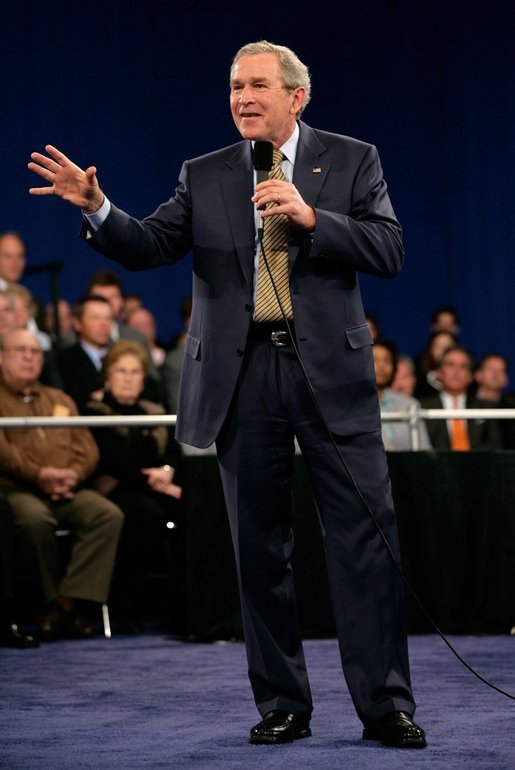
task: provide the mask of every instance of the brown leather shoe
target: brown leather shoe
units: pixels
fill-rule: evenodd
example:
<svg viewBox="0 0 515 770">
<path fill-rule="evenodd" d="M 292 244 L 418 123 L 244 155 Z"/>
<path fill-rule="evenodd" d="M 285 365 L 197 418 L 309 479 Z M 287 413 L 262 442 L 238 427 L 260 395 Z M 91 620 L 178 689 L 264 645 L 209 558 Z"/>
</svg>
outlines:
<svg viewBox="0 0 515 770">
<path fill-rule="evenodd" d="M 413 721 L 410 715 L 402 711 L 394 711 L 372 722 L 366 724 L 363 733 L 363 740 L 372 740 L 381 742 L 386 746 L 400 748 L 425 748 L 427 744 L 424 730 Z"/>
<path fill-rule="evenodd" d="M 39 633 L 41 641 L 46 642 L 50 642 L 55 641 L 63 636 L 65 625 L 65 609 L 52 602 L 47 608 L 40 616 L 38 621 Z"/>
<path fill-rule="evenodd" d="M 46 612 L 41 615 L 39 621 L 40 637 L 42 641 L 49 642 L 55 641 L 59 639 L 82 639 L 95 637 L 97 633 L 95 626 L 90 620 L 79 612 L 75 607 L 75 603 L 72 599 L 67 603 L 62 601 L 62 597 L 58 597 L 55 601 L 50 604 Z"/>
<path fill-rule="evenodd" d="M 97 631 L 93 623 L 86 617 L 76 610 L 72 610 L 65 613 L 65 638 L 80 639 L 92 638 L 97 636 Z"/>
<path fill-rule="evenodd" d="M 276 710 L 268 713 L 263 717 L 262 721 L 253 727 L 250 732 L 249 742 L 253 744 L 281 744 L 290 742 L 299 739 L 311 736 L 311 730 L 309 727 L 309 716 L 300 716 L 281 710 Z"/>
</svg>

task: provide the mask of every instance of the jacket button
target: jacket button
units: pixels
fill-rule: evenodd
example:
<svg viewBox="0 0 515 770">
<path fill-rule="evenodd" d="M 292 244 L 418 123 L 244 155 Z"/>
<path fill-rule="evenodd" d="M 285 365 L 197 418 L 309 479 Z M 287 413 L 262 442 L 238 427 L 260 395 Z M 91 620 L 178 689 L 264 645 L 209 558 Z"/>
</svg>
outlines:
<svg viewBox="0 0 515 770">
<path fill-rule="evenodd" d="M 239 357 L 241 357 L 243 356 L 245 351 L 241 349 L 237 349 L 236 351 L 236 355 Z"/>
</svg>

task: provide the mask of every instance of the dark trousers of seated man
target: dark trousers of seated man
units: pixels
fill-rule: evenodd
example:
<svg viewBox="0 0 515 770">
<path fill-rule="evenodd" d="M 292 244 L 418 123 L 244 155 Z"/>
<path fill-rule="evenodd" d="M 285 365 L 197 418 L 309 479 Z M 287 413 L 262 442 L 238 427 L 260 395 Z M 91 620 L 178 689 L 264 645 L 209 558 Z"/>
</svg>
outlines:
<svg viewBox="0 0 515 770">
<path fill-rule="evenodd" d="M 119 537 L 124 521 L 122 512 L 115 504 L 93 490 L 80 489 L 71 500 L 55 503 L 24 488 L 5 490 L 5 494 L 15 514 L 16 537 L 21 557 L 34 580 L 40 585 L 44 600 L 49 603 L 59 596 L 99 603 L 107 603 Z M 74 534 L 70 557 L 63 573 L 62 561 L 55 532 L 57 528 L 67 528 Z"/>
</svg>

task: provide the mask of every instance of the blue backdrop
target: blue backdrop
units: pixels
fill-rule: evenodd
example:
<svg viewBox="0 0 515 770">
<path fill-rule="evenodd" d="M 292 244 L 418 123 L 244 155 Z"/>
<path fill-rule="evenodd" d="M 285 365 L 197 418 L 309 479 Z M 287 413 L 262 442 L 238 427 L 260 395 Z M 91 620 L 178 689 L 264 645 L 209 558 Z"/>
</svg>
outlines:
<svg viewBox="0 0 515 770">
<path fill-rule="evenodd" d="M 462 317 L 462 341 L 479 354 L 496 347 L 515 361 L 515 272 L 515 175 L 515 3 L 511 0 L 434 0 L 430 4 L 413 0 L 340 1 L 333 10 L 323 2 L 286 1 L 229 6 L 200 2 L 42 2 L 17 1 L 0 11 L 2 42 L 0 46 L 2 187 L 0 230 L 17 229 L 26 237 L 30 266 L 56 259 L 65 261 L 60 276 L 61 294 L 73 301 L 80 296 L 92 271 L 111 264 L 78 241 L 79 212 L 59 200 L 29 197 L 27 190 L 37 179 L 25 168 L 31 151 L 54 143 L 80 165 L 96 164 L 105 193 L 117 204 L 137 216 L 146 216 L 173 193 L 182 160 L 238 140 L 229 110 L 228 72 L 233 53 L 245 42 L 264 38 L 291 46 L 311 68 L 314 96 L 304 118 L 313 126 L 356 136 L 378 146 L 394 207 L 403 227 L 407 257 L 404 271 L 394 280 L 362 279 L 365 307 L 377 316 L 385 334 L 397 340 L 402 352 L 414 353 L 426 342 L 431 310 L 438 303 L 454 303 Z M 190 292 L 190 262 L 134 275 L 116 266 L 127 291 L 139 291 L 157 316 L 161 337 L 170 337 L 180 326 L 178 302 Z M 23 281 L 43 300 L 49 297 L 49 277 L 39 274 Z"/>
</svg>

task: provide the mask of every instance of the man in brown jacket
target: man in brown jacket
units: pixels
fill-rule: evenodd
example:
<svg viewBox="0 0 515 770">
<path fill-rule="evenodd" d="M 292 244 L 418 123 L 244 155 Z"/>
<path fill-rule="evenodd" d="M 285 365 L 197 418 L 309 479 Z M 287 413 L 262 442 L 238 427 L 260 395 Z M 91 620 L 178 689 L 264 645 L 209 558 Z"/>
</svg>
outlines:
<svg viewBox="0 0 515 770">
<path fill-rule="evenodd" d="M 68 427 L 44 428 L 0 428 L 0 487 L 14 511 L 21 552 L 26 562 L 34 571 L 47 604 L 39 622 L 42 639 L 49 641 L 64 637 L 86 637 L 94 635 L 95 627 L 82 612 L 90 602 L 102 604 L 107 601 L 118 541 L 123 522 L 123 514 L 113 503 L 92 490 L 84 488 L 83 484 L 98 463 L 98 449 L 88 429 Z M 72 399 L 60 390 L 42 385 L 38 380 L 42 369 L 43 357 L 38 339 L 27 329 L 15 329 L 5 334 L 0 343 L 0 416 L 46 416 L 63 417 L 79 414 Z M 69 562 L 63 575 L 54 531 L 58 526 L 70 529 L 75 535 Z"/>
</svg>

